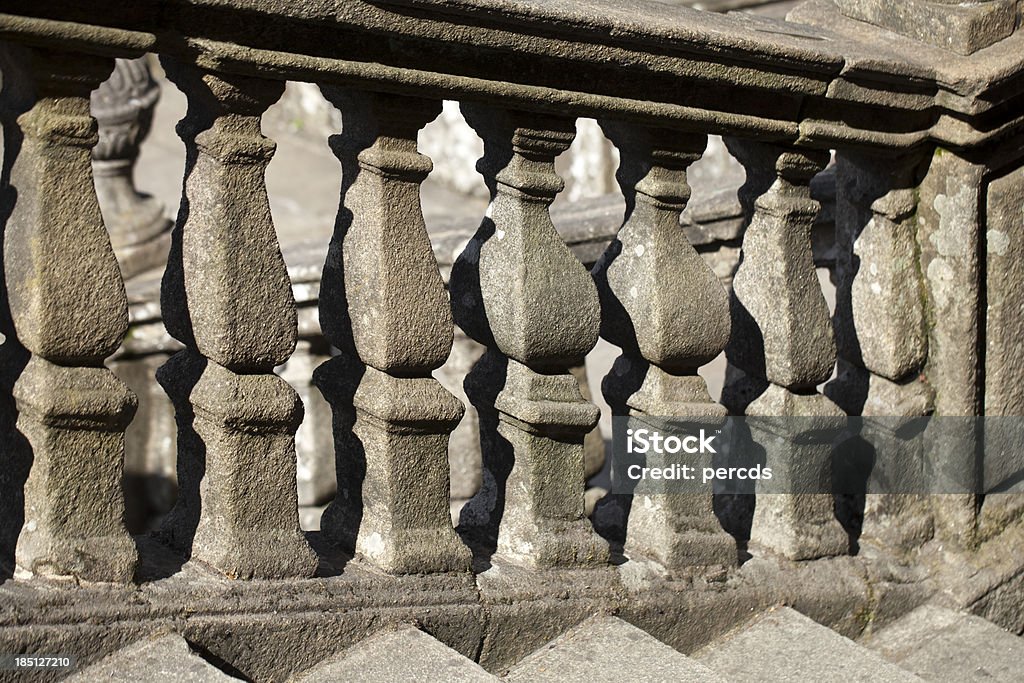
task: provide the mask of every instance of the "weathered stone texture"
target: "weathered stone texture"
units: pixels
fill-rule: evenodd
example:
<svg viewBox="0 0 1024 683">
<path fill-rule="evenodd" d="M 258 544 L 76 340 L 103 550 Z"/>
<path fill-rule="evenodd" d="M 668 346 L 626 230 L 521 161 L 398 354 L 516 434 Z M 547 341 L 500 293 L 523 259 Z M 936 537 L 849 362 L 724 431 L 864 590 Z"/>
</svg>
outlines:
<svg viewBox="0 0 1024 683">
<path fill-rule="evenodd" d="M 11 316 L 18 342 L 32 355 L 12 389 L 20 413 L 11 450 L 15 461 L 25 448 L 33 463 L 24 490 L 24 525 L 17 543 L 16 560 L 20 575 L 66 577 L 89 581 L 126 582 L 132 580 L 137 558 L 135 547 L 124 526 L 124 503 L 120 486 L 124 454 L 124 430 L 134 415 L 137 399 L 102 363 L 115 351 L 128 326 L 125 289 L 98 207 L 89 156 L 97 142 L 96 123 L 89 113 L 89 94 L 113 69 L 113 60 L 51 51 L 4 48 L 4 105 L 5 175 L 12 189 L 5 197 L 4 269 Z"/>
<path fill-rule="evenodd" d="M 466 379 L 466 391 L 480 415 L 484 472 L 482 489 L 462 510 L 459 529 L 486 554 L 497 549 L 521 562 L 538 566 L 574 566 L 604 563 L 609 550 L 584 517 L 583 482 L 583 440 L 598 420 L 598 409 L 581 397 L 578 383 L 568 370 L 579 364 L 598 340 L 599 301 L 592 279 L 555 230 L 547 209 L 564 184 L 554 172 L 554 158 L 568 147 L 573 137 L 572 121 L 475 105 L 463 107 L 468 120 L 485 141 L 485 154 L 478 165 L 493 198 L 481 226 L 454 265 L 451 277 L 452 304 L 456 322 L 468 335 L 490 348 Z"/>
<path fill-rule="evenodd" d="M 984 367 L 985 384 L 984 411 L 986 415 L 1024 415 L 1024 367 L 1020 361 L 1024 356 L 1024 241 L 1021 233 L 1024 198 L 1024 168 L 1019 168 L 990 182 L 987 193 L 985 236 L 986 264 L 985 270 L 986 328 Z"/>
<path fill-rule="evenodd" d="M 1020 678 L 1020 662 L 1024 659 L 1024 639 L 1017 636 L 979 617 L 932 605 L 926 605 L 917 609 L 870 637 L 864 644 L 889 661 L 926 680 L 983 680 L 1010 683 Z"/>
<path fill-rule="evenodd" d="M 419 199 L 419 186 L 431 169 L 430 159 L 416 152 L 417 131 L 439 114 L 440 102 L 326 89 L 325 94 L 344 114 L 343 134 L 332 139 L 342 166 L 342 204 L 325 265 L 321 293 L 321 328 L 342 355 L 322 365 L 314 379 L 335 410 L 338 494 L 321 519 L 321 528 L 347 549 L 360 553 L 387 571 L 400 573 L 469 570 L 471 555 L 452 529 L 449 508 L 448 438 L 464 413 L 464 407 L 429 374 L 444 364 L 453 343 L 453 326 L 448 298 L 428 238 Z"/>
<path fill-rule="evenodd" d="M 918 241 L 925 287 L 928 336 L 928 357 L 923 371 L 935 395 L 934 411 L 937 416 L 970 416 L 982 413 L 980 346 L 980 267 L 978 246 L 984 223 L 984 189 L 985 167 L 961 154 L 937 148 L 932 157 L 920 188 L 918 215 Z M 971 547 L 977 542 L 977 499 L 972 494 L 942 496 L 941 504 L 935 500 L 936 535 L 946 543 Z M 969 470 L 949 474 L 959 480 L 973 476 L 973 463 L 977 437 L 972 426 L 966 430 L 955 423 L 935 425 L 935 433 L 926 445 L 929 457 L 940 463 L 962 462 Z"/>
<path fill-rule="evenodd" d="M 916 677 L 788 607 L 779 607 L 755 618 L 752 622 L 734 634 L 697 653 L 697 661 L 719 672 L 729 680 L 742 681 L 832 680 L 913 682 Z"/>
<path fill-rule="evenodd" d="M 816 386 L 829 378 L 835 363 L 836 348 L 829 312 L 814 269 L 811 229 L 820 206 L 810 195 L 810 180 L 828 163 L 828 152 L 730 139 L 730 148 L 747 170 L 747 180 L 739 195 L 751 223 L 744 236 L 742 260 L 733 281 L 732 336 L 726 352 L 731 364 L 744 372 L 723 389 L 723 401 L 734 414 L 762 417 L 817 418 L 812 422 L 836 425 L 844 413 L 832 401 L 817 392 Z M 804 437 L 807 420 L 781 420 L 760 436 L 773 446 L 776 477 L 796 495 L 757 496 L 750 541 L 794 559 L 809 559 L 846 552 L 846 536 L 833 513 L 832 496 L 820 493 L 820 481 L 827 481 L 831 456 L 830 442 Z"/>
<path fill-rule="evenodd" d="M 686 417 L 713 422 L 725 416 L 726 409 L 712 400 L 697 369 L 717 356 L 727 345 L 730 329 L 728 296 L 716 276 L 689 241 L 679 221 L 690 195 L 685 169 L 699 159 L 706 146 L 706 137 L 604 123 L 604 129 L 619 149 L 622 162 L 618 173 L 626 201 L 625 221 L 617 236 L 592 269 L 602 306 L 602 336 L 623 350 L 604 382 L 603 391 L 616 416 L 633 416 L 640 425 L 644 415 Z M 651 555 L 671 568 L 707 564 L 733 565 L 736 561 L 736 545 L 715 519 L 710 494 L 634 497 L 627 524 L 626 552 Z"/>
<path fill-rule="evenodd" d="M 243 77 L 218 76 L 171 60 L 164 60 L 169 75 L 190 97 L 190 112 L 178 127 L 188 150 L 183 196 L 160 296 L 167 330 L 187 346 L 158 371 L 158 378 L 175 405 L 178 428 L 178 501 L 160 533 L 174 548 L 235 578 L 273 578 L 313 575 L 318 563 L 298 528 L 294 434 L 303 415 L 297 392 L 271 371 L 288 359 L 296 344 L 296 313 L 290 283 L 272 224 L 263 176 L 275 146 L 260 133 L 260 115 L 281 93 L 284 84 Z"/>
<path fill-rule="evenodd" d="M 1017 26 L 1017 0 L 836 0 L 836 4 L 845 15 L 900 33 L 917 41 L 930 43 L 962 55 L 970 55 L 1011 35 Z"/>
</svg>

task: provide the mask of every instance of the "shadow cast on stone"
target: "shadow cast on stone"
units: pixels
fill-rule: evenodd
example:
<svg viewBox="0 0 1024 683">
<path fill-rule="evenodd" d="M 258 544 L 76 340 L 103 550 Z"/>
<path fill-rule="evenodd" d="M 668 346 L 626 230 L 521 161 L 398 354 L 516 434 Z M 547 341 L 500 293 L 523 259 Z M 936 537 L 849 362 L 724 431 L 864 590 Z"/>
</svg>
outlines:
<svg viewBox="0 0 1024 683">
<path fill-rule="evenodd" d="M 212 666 L 223 673 L 240 681 L 252 681 L 253 679 L 242 672 L 226 660 L 216 654 L 200 642 L 189 639 L 188 642 L 190 649 L 198 656 Z"/>
<path fill-rule="evenodd" d="M 169 511 L 161 505 L 160 501 L 169 498 L 176 501 L 179 495 L 177 482 L 170 477 L 155 473 L 125 473 L 122 478 L 122 488 L 125 500 L 125 525 L 130 535 L 139 535 L 149 533 L 156 530 L 164 515 Z"/>
<path fill-rule="evenodd" d="M 725 353 L 730 366 L 742 370 L 753 383 L 761 384 L 751 378 L 761 378 L 767 375 L 765 340 L 762 331 L 750 312 L 738 298 L 734 292 L 730 292 L 730 302 L 731 334 Z M 727 395 L 723 389 L 722 401 L 733 415 L 743 415 L 746 407 L 757 396 L 748 396 L 743 399 Z M 768 383 L 764 380 L 762 388 L 767 388 Z M 732 383 L 726 383 L 727 388 Z"/>
<path fill-rule="evenodd" d="M 183 232 L 190 218 L 190 203 L 188 195 L 188 184 L 199 157 L 199 149 L 194 137 L 213 126 L 213 116 L 208 103 L 200 104 L 196 96 L 189 96 L 187 113 L 176 125 L 176 131 L 185 144 L 185 160 L 181 199 L 171 235 L 171 242 L 167 262 L 161 282 L 160 303 L 163 321 L 169 334 L 189 347 L 196 347 L 185 280 L 183 256 Z M 197 80 L 192 69 L 181 68 L 175 58 L 163 57 L 160 62 L 170 79 L 180 91 L 187 95 L 205 92 L 205 86 Z"/>
<path fill-rule="evenodd" d="M 375 141 L 374 132 L 345 129 L 342 133 L 330 136 L 328 143 L 342 167 L 339 206 L 321 277 L 319 320 L 322 333 L 340 353 L 314 369 L 312 381 L 331 407 L 337 487 L 334 498 L 321 516 L 321 530 L 314 546 L 321 558 L 318 575 L 338 575 L 354 555 L 364 507 L 363 492 L 367 466 L 364 446 L 354 431 L 357 418 L 354 402 L 356 393 L 367 368 L 360 360 L 354 338 L 346 288 L 344 243 L 354 220 L 353 212 L 345 206 L 346 197 L 361 172 L 357 154 Z M 324 94 L 332 103 L 355 107 L 365 105 L 358 99 L 349 98 L 343 88 L 324 88 Z"/>
<path fill-rule="evenodd" d="M 25 520 L 25 486 L 33 461 L 32 449 L 28 439 L 15 428 L 16 412 L 9 394 L 8 375 L 14 374 L 12 366 L 7 366 L 3 381 L 3 404 L 0 408 L 2 413 L 0 430 L 4 443 L 2 454 L 4 464 L 0 471 L 0 583 L 13 577 L 16 562 L 15 555 L 18 538 Z M 15 344 L 7 343 L 1 356 L 5 362 L 10 356 L 6 348 Z M 23 361 L 14 366 L 24 368 Z"/>
<path fill-rule="evenodd" d="M 482 459 L 482 484 L 480 490 L 463 506 L 456 531 L 473 552 L 474 571 L 484 571 L 490 567 L 490 561 L 497 550 L 499 529 L 506 505 L 506 484 L 515 462 L 513 445 L 498 432 L 499 415 L 493 404 L 506 383 L 507 358 L 497 350 L 489 349 L 474 365 L 464 382 L 466 393 L 478 412 Z"/>
<path fill-rule="evenodd" d="M 713 512 L 724 530 L 735 540 L 737 551 L 737 562 L 740 567 L 752 557 L 749 547 L 757 499 L 757 483 L 752 480 L 732 480 L 727 490 L 716 491 L 713 496 Z M 732 467 L 749 468 L 759 465 L 763 466 L 767 464 L 767 450 L 754 441 L 750 428 L 744 420 L 732 420 L 729 426 L 730 435 L 726 440 L 728 450 L 716 456 L 714 460 L 714 467 Z"/>
<path fill-rule="evenodd" d="M 627 538 L 628 522 L 634 499 L 633 494 L 623 493 L 609 493 L 596 503 L 592 517 L 592 521 L 595 532 L 609 544 L 609 562 L 613 565 L 622 565 L 630 560 L 625 553 L 625 545 Z"/>
<path fill-rule="evenodd" d="M 477 231 L 453 265 L 450 278 L 450 294 L 454 323 L 468 336 L 488 348 L 494 348 L 496 345 L 489 321 L 483 309 L 483 298 L 480 281 L 480 253 L 484 243 L 494 236 L 496 228 L 492 218 L 485 217 Z"/>
<path fill-rule="evenodd" d="M 0 174 L 0 333 L 4 336 L 0 348 L 0 436 L 3 440 L 0 453 L 0 583 L 12 577 L 14 572 L 16 543 L 24 522 L 25 508 L 24 489 L 33 460 L 31 447 L 27 439 L 17 430 L 17 409 L 13 394 L 15 384 L 27 365 L 30 354 L 18 341 L 10 309 L 3 255 L 8 222 L 18 201 L 18 190 L 12 183 L 12 170 L 23 146 L 24 137 L 17 121 L 19 115 L 29 110 L 33 101 L 30 79 L 19 66 L 28 63 L 24 48 L 13 45 L 2 45 L 0 49 L 0 121 L 3 132 L 3 162 Z"/>
<path fill-rule="evenodd" d="M 25 516 L 25 486 L 33 460 L 32 448 L 28 440 L 17 428 L 18 413 L 13 394 L 14 385 L 26 366 L 30 356 L 29 352 L 20 345 L 15 335 L 7 304 L 6 289 L 2 263 L 0 258 L 0 328 L 6 340 L 0 348 L 0 437 L 3 441 L 0 451 L 0 529 L 0 582 L 13 577 L 15 562 L 15 550 Z M 2 254 L 2 236 L 0 236 L 0 254 Z"/>
<path fill-rule="evenodd" d="M 337 489 L 335 497 L 325 510 L 321 519 L 320 543 L 326 540 L 342 551 L 344 555 L 330 554 L 330 568 L 321 560 L 321 571 L 341 573 L 354 554 L 364 509 L 363 488 L 367 469 L 365 448 L 354 430 L 357 417 L 354 402 L 355 395 L 367 367 L 355 357 L 345 352 L 320 365 L 313 373 L 313 382 L 331 406 L 337 477 Z"/>
<path fill-rule="evenodd" d="M 153 537 L 176 552 L 181 562 L 179 569 L 190 559 L 192 547 L 202 508 L 200 485 L 206 471 L 206 444 L 195 429 L 196 416 L 190 399 L 193 390 L 205 371 L 208 360 L 192 351 L 184 350 L 176 354 L 157 370 L 156 377 L 174 405 L 177 430 L 177 467 L 178 495 L 174 506 L 157 529 L 152 533 Z"/>
<path fill-rule="evenodd" d="M 713 495 L 713 510 L 723 529 L 733 537 L 736 543 L 738 565 L 740 566 L 753 557 L 749 550 L 749 544 L 756 505 L 756 495 L 749 493 L 724 493 Z"/>
<path fill-rule="evenodd" d="M 314 578 L 326 578 L 342 576 L 348 563 L 354 559 L 355 551 L 345 549 L 332 540 L 328 535 L 321 531 L 308 531 L 303 533 L 307 541 L 318 557 L 318 567 Z"/>
<path fill-rule="evenodd" d="M 874 445 L 859 434 L 851 434 L 849 438 L 840 441 L 832 451 L 831 488 L 834 498 L 834 514 L 848 536 L 850 555 L 858 555 L 860 548 L 860 539 L 863 529 L 867 490 L 877 459 L 877 451 Z"/>
</svg>

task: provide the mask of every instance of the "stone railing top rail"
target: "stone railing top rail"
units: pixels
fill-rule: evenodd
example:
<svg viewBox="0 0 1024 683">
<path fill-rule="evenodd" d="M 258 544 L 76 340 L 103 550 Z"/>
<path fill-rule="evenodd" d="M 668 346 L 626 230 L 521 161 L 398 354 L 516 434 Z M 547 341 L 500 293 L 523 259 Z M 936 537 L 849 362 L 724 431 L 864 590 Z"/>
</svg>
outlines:
<svg viewBox="0 0 1024 683">
<path fill-rule="evenodd" d="M 0 37 L 34 44 L 121 55 L 153 51 L 195 61 L 212 69 L 278 78 L 350 85 L 424 96 L 500 102 L 508 106 L 566 114 L 625 119 L 711 133 L 749 135 L 819 147 L 861 145 L 907 149 L 930 140 L 954 147 L 974 147 L 1017 128 L 1024 119 L 1024 37 L 1019 33 L 966 57 L 843 17 L 832 0 L 812 0 L 794 11 L 787 22 L 753 15 L 718 15 L 685 7 L 638 0 L 322 0 L 297 3 L 290 0 L 136 0 L 130 3 L 101 0 L 79 5 L 56 0 L 6 0 L 0 18 Z"/>
</svg>

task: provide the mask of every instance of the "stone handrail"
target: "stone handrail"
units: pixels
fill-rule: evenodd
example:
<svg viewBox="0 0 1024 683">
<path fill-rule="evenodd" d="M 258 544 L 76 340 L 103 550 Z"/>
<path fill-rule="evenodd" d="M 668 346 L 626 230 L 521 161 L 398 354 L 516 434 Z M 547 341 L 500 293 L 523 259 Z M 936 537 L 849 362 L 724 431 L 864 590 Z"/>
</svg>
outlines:
<svg viewBox="0 0 1024 683">
<path fill-rule="evenodd" d="M 32 453 L 22 508 L 0 513 L 25 519 L 17 541 L 18 575 L 130 583 L 139 557 L 123 525 L 120 486 L 124 433 L 138 400 L 103 364 L 122 342 L 128 322 L 124 285 L 97 204 L 89 158 L 97 139 L 88 99 L 119 58 L 159 52 L 169 77 L 189 98 L 189 112 L 177 128 L 187 148 L 185 183 L 160 300 L 166 329 L 184 346 L 156 375 L 176 406 L 180 499 L 157 536 L 176 552 L 235 579 L 313 577 L 319 561 L 296 520 L 294 435 L 303 415 L 295 390 L 273 372 L 295 349 L 298 323 L 291 285 L 272 224 L 263 176 L 276 144 L 261 134 L 260 118 L 291 79 L 315 82 L 344 115 L 344 129 L 331 143 L 343 169 L 342 202 L 319 289 L 320 326 L 339 354 L 315 370 L 315 382 L 333 406 L 339 492 L 322 520 L 322 536 L 389 574 L 465 572 L 493 555 L 536 569 L 606 566 L 610 547 L 583 515 L 583 438 L 599 418 L 570 373 L 602 336 L 623 349 L 603 389 L 617 416 L 652 416 L 928 414 L 944 381 L 922 381 L 938 316 L 955 305 L 927 284 L 915 257 L 920 170 L 937 145 L 966 154 L 1013 135 L 1023 119 L 1024 39 L 1020 33 L 960 58 L 843 16 L 831 0 L 810 0 L 786 22 L 740 15 L 721 16 L 653 2 L 541 0 L 153 1 L 88 3 L 8 0 L 0 14 L 3 40 L 5 277 L 10 304 L 9 373 L 18 416 L 12 448 Z M 486 146 L 478 167 L 492 195 L 484 221 L 453 265 L 447 291 L 425 230 L 417 192 L 432 163 L 417 151 L 417 132 L 440 112 L 440 99 L 456 99 Z M 562 188 L 553 159 L 568 148 L 577 116 L 596 117 L 620 154 L 626 221 L 589 274 L 550 222 L 549 206 Z M 704 153 L 708 134 L 723 134 L 748 173 L 740 198 L 748 226 L 731 297 L 678 226 L 690 194 L 685 170 Z M 710 496 L 633 501 L 625 549 L 673 569 L 736 564 L 736 544 L 717 522 Z M 484 487 L 463 509 L 458 535 L 449 521 L 446 446 L 465 408 L 431 376 L 451 351 L 454 323 L 488 350 L 466 380 L 467 393 L 480 414 Z M 782 495 L 758 503 L 751 539 L 794 560 L 841 554 L 849 547 L 828 495 L 798 500 Z M 820 207 L 809 189 L 836 149 L 839 160 L 836 333 L 815 273 L 810 233 Z M 724 350 L 736 371 L 719 404 L 696 371 Z M 941 249 L 924 257 L 976 276 L 978 251 L 950 255 Z M 842 374 L 823 394 L 839 350 Z"/>
<path fill-rule="evenodd" d="M 717 133 L 742 133 L 821 146 L 842 146 L 843 142 L 904 149 L 931 140 L 954 146 L 974 146 L 1019 124 L 1016 108 L 1000 106 L 1020 95 L 1023 38 L 1016 34 L 977 54 L 950 59 L 948 52 L 842 16 L 832 0 L 813 0 L 794 11 L 791 22 L 746 15 L 720 15 L 654 2 L 539 0 L 367 0 L 311 4 L 266 0 L 257 3 L 150 1 L 132 3 L 130 12 L 119 3 L 98 2 L 78 8 L 56 0 L 8 1 L 0 21 L 0 36 L 46 46 L 58 38 L 83 50 L 125 56 L 151 51 L 182 57 L 204 67 L 250 75 L 361 87 L 411 95 L 482 100 L 577 116 L 606 116 Z"/>
</svg>

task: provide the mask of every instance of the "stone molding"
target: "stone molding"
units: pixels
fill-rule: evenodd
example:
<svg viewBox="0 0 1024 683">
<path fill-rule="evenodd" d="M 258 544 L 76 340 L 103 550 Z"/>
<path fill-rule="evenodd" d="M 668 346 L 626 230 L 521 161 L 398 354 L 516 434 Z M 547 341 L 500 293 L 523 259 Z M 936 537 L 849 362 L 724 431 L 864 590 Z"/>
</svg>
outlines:
<svg viewBox="0 0 1024 683">
<path fill-rule="evenodd" d="M 68 7 L 58 0 L 8 2 L 7 14 L 0 14 L 0 37 L 44 46 L 69 40 L 82 50 L 128 57 L 147 50 L 194 59 L 205 68 L 270 78 L 307 81 L 450 99 L 488 101 L 512 107 L 561 115 L 610 118 L 716 134 L 752 135 L 822 148 L 860 145 L 908 149 L 932 140 L 955 148 L 977 146 L 1024 123 L 1018 108 L 999 106 L 1024 88 L 1024 36 L 1016 34 L 975 55 L 952 61 L 941 47 L 893 39 L 892 32 L 842 16 L 833 0 L 811 0 L 792 12 L 788 21 L 753 15 L 722 15 L 655 2 L 626 7 L 603 0 L 593 0 L 583 7 L 569 0 L 514 2 L 510 0 L 397 0 L 304 6 L 284 0 L 263 0 L 249 13 L 253 30 L 240 35 L 223 22 L 225 8 L 216 3 L 153 3 L 134 3 L 130 11 L 107 0 L 84 7 Z"/>
</svg>

